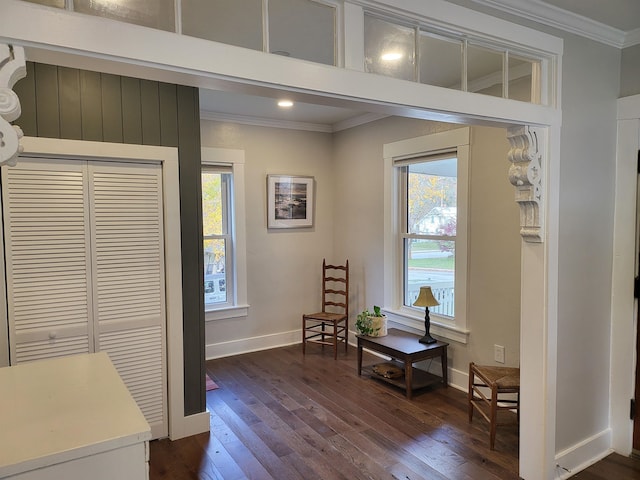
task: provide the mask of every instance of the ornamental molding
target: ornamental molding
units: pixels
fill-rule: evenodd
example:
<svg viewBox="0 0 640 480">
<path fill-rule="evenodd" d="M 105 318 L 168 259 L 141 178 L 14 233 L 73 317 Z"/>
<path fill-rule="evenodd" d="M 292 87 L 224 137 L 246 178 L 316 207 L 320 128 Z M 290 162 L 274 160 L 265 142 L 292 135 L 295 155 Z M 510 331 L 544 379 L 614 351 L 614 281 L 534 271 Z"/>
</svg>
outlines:
<svg viewBox="0 0 640 480">
<path fill-rule="evenodd" d="M 20 143 L 23 133 L 19 126 L 15 126 L 10 123 L 18 118 L 21 113 L 20 101 L 17 95 L 12 89 L 18 80 L 26 76 L 26 68 L 24 52 L 22 47 L 0 43 L 0 165 L 5 165 L 15 166 L 19 154 L 24 150 Z"/>
<path fill-rule="evenodd" d="M 508 129 L 507 138 L 511 146 L 507 156 L 511 164 L 509 171 L 509 180 L 516 190 L 515 199 L 520 208 L 520 233 L 525 241 L 537 243 L 543 242 L 544 236 L 543 211 L 543 190 L 542 177 L 543 153 L 546 151 L 544 129 L 528 126 L 519 126 Z"/>
</svg>

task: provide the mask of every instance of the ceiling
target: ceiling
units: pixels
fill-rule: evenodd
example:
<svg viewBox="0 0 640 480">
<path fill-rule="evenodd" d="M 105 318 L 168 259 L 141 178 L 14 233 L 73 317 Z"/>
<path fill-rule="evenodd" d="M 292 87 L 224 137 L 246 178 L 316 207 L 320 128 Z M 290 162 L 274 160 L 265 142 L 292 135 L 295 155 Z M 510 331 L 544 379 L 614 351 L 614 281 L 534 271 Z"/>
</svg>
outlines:
<svg viewBox="0 0 640 480">
<path fill-rule="evenodd" d="M 449 0 L 453 3 L 463 4 L 472 8 L 477 7 L 482 10 L 495 9 L 552 26 L 621 48 L 629 45 L 640 44 L 640 0 Z M 330 132 L 357 125 L 382 117 L 362 111 L 324 105 L 297 102 L 290 110 L 277 107 L 277 98 L 260 97 L 238 93 L 208 90 L 202 90 L 200 94 L 200 105 L 203 119 L 230 121 L 259 125 L 268 125 L 309 130 Z"/>
</svg>

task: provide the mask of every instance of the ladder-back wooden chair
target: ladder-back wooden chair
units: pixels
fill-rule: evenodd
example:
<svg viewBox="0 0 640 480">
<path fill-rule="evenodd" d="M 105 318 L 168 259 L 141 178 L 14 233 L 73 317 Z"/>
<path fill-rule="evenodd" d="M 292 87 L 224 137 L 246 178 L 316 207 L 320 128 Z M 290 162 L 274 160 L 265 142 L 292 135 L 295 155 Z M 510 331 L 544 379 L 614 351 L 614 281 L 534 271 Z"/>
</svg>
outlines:
<svg viewBox="0 0 640 480">
<path fill-rule="evenodd" d="M 303 354 L 306 354 L 306 343 L 312 343 L 319 344 L 323 346 L 328 345 L 332 346 L 334 351 L 334 359 L 337 359 L 338 343 L 344 341 L 346 353 L 348 346 L 348 319 L 349 281 L 349 264 L 347 259 L 345 265 L 329 265 L 323 258 L 322 275 L 322 310 L 316 313 L 304 314 L 302 318 L 302 344 Z"/>
</svg>

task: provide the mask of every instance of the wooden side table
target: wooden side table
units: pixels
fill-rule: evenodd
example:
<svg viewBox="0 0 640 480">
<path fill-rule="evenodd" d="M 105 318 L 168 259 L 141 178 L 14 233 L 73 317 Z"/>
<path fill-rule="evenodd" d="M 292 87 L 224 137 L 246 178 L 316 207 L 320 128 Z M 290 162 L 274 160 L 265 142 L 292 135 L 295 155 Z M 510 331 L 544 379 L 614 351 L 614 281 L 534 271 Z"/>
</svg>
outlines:
<svg viewBox="0 0 640 480">
<path fill-rule="evenodd" d="M 448 343 L 439 341 L 432 344 L 425 344 L 419 343 L 420 336 L 397 329 L 388 329 L 388 335 L 381 337 L 373 337 L 357 335 L 358 376 L 362 374 L 362 352 L 364 348 L 389 356 L 402 362 L 404 370 L 404 379 L 387 378 L 371 372 L 372 376 L 393 385 L 405 389 L 407 398 L 411 400 L 413 391 L 434 383 L 438 378 L 422 370 L 413 368 L 413 363 L 423 360 L 440 356 L 442 367 L 442 381 L 445 387 L 448 387 L 447 366 L 447 351 Z"/>
</svg>

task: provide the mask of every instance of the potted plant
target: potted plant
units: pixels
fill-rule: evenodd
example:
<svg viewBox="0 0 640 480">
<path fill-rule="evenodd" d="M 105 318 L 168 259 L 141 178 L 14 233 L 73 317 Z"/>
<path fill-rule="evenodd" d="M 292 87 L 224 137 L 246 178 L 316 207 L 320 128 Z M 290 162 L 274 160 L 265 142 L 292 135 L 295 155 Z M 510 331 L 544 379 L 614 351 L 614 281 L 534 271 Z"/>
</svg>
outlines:
<svg viewBox="0 0 640 480">
<path fill-rule="evenodd" d="M 379 306 L 373 306 L 373 313 L 366 309 L 357 315 L 356 326 L 358 334 L 375 337 L 386 336 L 387 334 L 387 320 L 385 315 L 381 313 L 381 310 Z"/>
</svg>

